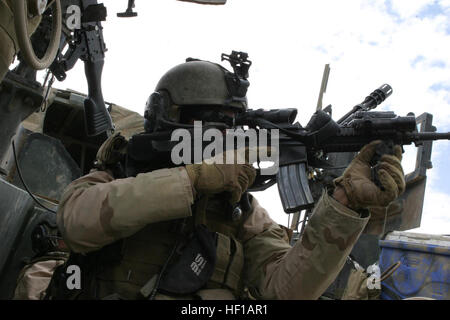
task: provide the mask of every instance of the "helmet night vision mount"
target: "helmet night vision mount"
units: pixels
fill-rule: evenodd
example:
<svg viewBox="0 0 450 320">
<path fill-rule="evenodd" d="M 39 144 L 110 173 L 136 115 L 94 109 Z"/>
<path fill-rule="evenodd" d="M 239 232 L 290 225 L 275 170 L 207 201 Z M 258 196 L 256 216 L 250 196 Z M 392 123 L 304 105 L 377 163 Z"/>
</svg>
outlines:
<svg viewBox="0 0 450 320">
<path fill-rule="evenodd" d="M 146 104 L 144 115 L 144 126 L 146 132 L 169 130 L 176 128 L 189 128 L 194 126 L 181 123 L 181 111 L 200 113 L 206 108 L 215 109 L 212 113 L 218 115 L 209 119 L 217 118 L 217 122 L 222 122 L 220 117 L 221 109 L 226 108 L 242 111 L 247 110 L 247 100 L 246 95 L 249 84 L 248 77 L 251 63 L 248 59 L 248 53 L 233 51 L 230 55 L 222 54 L 221 59 L 229 62 L 233 69 L 233 73 L 219 64 L 199 59 L 187 58 L 185 63 L 175 66 L 164 74 L 156 86 L 155 91 L 149 98 Z"/>
</svg>

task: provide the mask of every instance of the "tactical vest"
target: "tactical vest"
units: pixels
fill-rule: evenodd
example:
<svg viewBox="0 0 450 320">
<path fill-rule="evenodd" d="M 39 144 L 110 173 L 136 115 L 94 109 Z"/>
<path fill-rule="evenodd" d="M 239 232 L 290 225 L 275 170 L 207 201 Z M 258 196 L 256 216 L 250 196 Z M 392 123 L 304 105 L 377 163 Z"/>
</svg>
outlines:
<svg viewBox="0 0 450 320">
<path fill-rule="evenodd" d="M 179 233 L 180 220 L 161 222 L 148 225 L 135 234 L 103 248 L 96 252 L 82 256 L 75 253 L 66 265 L 79 264 L 84 275 L 81 290 L 68 291 L 69 296 L 60 292 L 50 290 L 50 298 L 71 299 L 141 299 L 148 298 L 142 295 L 142 289 L 158 275 L 166 263 L 171 263 L 169 256 L 179 238 L 184 236 Z M 242 231 L 242 225 L 251 212 L 251 195 L 244 194 L 241 201 L 242 215 L 233 218 L 232 209 L 227 200 L 222 197 L 204 198 L 196 202 L 193 207 L 193 216 L 184 220 L 186 228 L 183 234 L 189 234 L 196 225 L 205 225 L 207 229 L 216 233 L 216 260 L 212 275 L 201 289 L 227 289 L 236 297 L 241 297 L 243 290 L 242 274 L 244 262 L 243 245 L 239 239 Z M 180 298 L 196 298 L 195 292 L 188 295 L 165 294 L 165 297 Z M 60 281 L 59 287 L 64 286 L 64 281 Z"/>
</svg>

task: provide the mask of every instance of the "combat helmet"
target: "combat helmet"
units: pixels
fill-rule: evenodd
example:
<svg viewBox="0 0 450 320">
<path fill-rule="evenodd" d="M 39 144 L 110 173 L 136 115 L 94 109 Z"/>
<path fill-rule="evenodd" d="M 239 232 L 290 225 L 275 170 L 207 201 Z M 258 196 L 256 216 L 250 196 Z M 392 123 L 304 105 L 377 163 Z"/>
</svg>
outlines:
<svg viewBox="0 0 450 320">
<path fill-rule="evenodd" d="M 231 72 L 219 64 L 207 61 L 189 58 L 185 62 L 174 67 L 164 74 L 156 86 L 155 92 L 151 94 L 147 101 L 144 115 L 145 121 L 144 125 L 146 132 L 158 131 L 170 128 L 183 127 L 180 118 L 180 110 L 193 110 L 207 107 L 211 109 L 217 108 L 218 112 L 223 108 L 229 108 L 239 111 L 244 111 L 248 108 L 246 95 L 249 84 L 247 79 L 249 67 L 252 63 L 247 60 L 247 54 L 233 51 L 231 55 L 222 54 L 222 60 L 229 60 L 235 72 Z"/>
</svg>

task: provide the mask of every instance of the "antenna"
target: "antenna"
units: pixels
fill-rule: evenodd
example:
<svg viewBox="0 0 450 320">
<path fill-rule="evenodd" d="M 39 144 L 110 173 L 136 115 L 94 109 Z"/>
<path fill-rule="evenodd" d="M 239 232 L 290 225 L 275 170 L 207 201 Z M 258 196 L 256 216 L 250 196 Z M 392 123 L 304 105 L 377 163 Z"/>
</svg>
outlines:
<svg viewBox="0 0 450 320">
<path fill-rule="evenodd" d="M 316 111 L 322 110 L 322 104 L 323 96 L 326 91 L 328 81 L 330 72 L 330 65 L 326 64 L 324 68 L 323 77 L 322 76 L 321 86 L 318 99 Z M 294 213 L 292 223 L 290 227 L 291 230 L 294 231 L 298 229 L 299 222 L 301 214 L 301 211 L 298 211 Z M 303 233 L 303 229 L 307 220 L 309 212 L 307 211 L 306 210 L 305 214 L 302 227 L 300 234 Z"/>
<path fill-rule="evenodd" d="M 322 105 L 323 95 L 326 91 L 328 81 L 329 77 L 330 69 L 330 65 L 328 64 L 326 64 L 324 69 L 319 96 L 316 111 L 321 110 L 322 110 Z"/>
</svg>

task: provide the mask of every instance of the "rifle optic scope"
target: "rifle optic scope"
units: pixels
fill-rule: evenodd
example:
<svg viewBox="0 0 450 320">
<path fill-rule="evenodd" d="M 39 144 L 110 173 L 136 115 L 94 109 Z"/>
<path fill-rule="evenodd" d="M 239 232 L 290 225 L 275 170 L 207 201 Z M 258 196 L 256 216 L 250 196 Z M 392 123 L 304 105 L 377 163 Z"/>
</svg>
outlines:
<svg viewBox="0 0 450 320">
<path fill-rule="evenodd" d="M 288 108 L 284 109 L 275 109 L 266 111 L 262 109 L 253 110 L 249 109 L 245 113 L 237 115 L 236 120 L 236 124 L 239 125 L 246 124 L 247 120 L 258 118 L 262 118 L 273 123 L 287 123 L 291 124 L 294 122 L 297 115 L 297 109 L 293 108 Z"/>
</svg>

